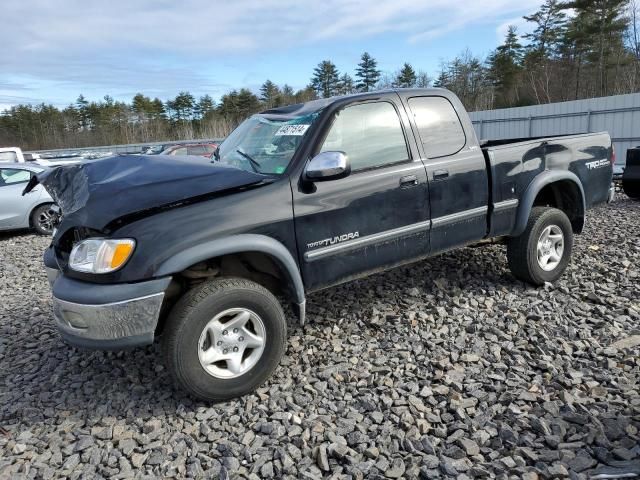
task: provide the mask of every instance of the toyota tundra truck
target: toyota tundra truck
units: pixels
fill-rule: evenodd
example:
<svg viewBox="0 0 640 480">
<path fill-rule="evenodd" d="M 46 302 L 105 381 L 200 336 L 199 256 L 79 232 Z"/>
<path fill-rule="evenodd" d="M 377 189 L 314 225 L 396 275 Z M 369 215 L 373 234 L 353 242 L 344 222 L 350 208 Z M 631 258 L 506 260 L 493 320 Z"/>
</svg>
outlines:
<svg viewBox="0 0 640 480">
<path fill-rule="evenodd" d="M 583 230 L 587 209 L 607 201 L 612 182 L 612 141 L 607 133 L 478 142 L 469 118 L 457 96 L 443 89 L 400 89 L 330 98 L 267 110 L 244 121 L 219 146 L 211 163 L 167 156 L 120 156 L 53 168 L 33 178 L 27 189 L 40 181 L 62 209 L 62 219 L 43 258 L 52 288 L 55 321 L 63 339 L 72 345 L 102 349 L 120 349 L 150 344 L 160 338 L 167 368 L 178 385 L 196 397 L 216 401 L 246 394 L 268 380 L 286 350 L 287 322 L 282 303 L 291 303 L 293 319 L 304 323 L 306 295 L 345 282 L 471 244 L 504 242 L 513 278 L 537 286 L 559 279 L 570 261 L 574 236 Z"/>
</svg>

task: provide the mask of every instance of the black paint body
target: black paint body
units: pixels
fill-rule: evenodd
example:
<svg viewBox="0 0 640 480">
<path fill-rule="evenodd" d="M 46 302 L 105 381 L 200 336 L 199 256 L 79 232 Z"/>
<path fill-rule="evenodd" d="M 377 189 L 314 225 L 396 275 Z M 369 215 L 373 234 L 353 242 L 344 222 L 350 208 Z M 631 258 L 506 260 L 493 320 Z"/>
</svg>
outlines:
<svg viewBox="0 0 640 480">
<path fill-rule="evenodd" d="M 117 283 L 136 282 L 174 274 L 171 260 L 182 253 L 234 236 L 248 234 L 265 236 L 284 246 L 295 262 L 305 290 L 312 291 L 487 238 L 520 234 L 538 191 L 553 181 L 575 182 L 577 191 L 583 192 L 582 211 L 606 200 L 612 174 L 611 164 L 601 162 L 597 168 L 588 168 L 588 162 L 609 161 L 612 154 L 610 138 L 607 133 L 492 142 L 480 147 L 468 116 L 458 99 L 448 91 L 437 89 L 414 89 L 361 94 L 315 102 L 320 115 L 308 131 L 289 166 L 282 175 L 248 175 L 247 185 L 225 184 L 229 188 L 219 191 L 212 183 L 211 196 L 201 195 L 195 200 L 150 208 L 146 199 L 145 211 L 137 214 L 135 201 L 129 204 L 127 216 L 92 225 L 90 234 L 135 239 L 137 246 L 131 259 L 121 270 L 105 275 L 82 274 L 66 268 L 66 258 L 73 242 L 70 232 L 78 227 L 87 227 L 65 218 L 45 259 L 48 266 L 59 268 L 65 276 L 93 283 Z M 342 179 L 311 183 L 304 178 L 304 166 L 318 151 L 336 112 L 348 105 L 386 100 L 394 105 L 400 117 L 410 157 L 407 162 L 353 173 Z M 409 107 L 408 98 L 436 95 L 448 99 L 455 108 L 465 133 L 466 143 L 456 154 L 440 158 L 428 158 L 419 139 L 415 119 Z M 100 219 L 109 217 L 109 201 L 94 206 Z M 309 246 L 317 242 L 356 233 L 356 238 L 339 239 L 332 245 Z M 167 182 L 166 189 L 180 189 L 182 184 Z M 401 182 L 408 176 L 415 176 L 416 181 L 408 185 Z M 188 196 L 182 190 L 175 198 Z M 84 218 L 91 218 L 91 212 L 85 212 Z"/>
<path fill-rule="evenodd" d="M 640 199 L 640 146 L 635 148 L 631 148 L 627 150 L 626 165 L 622 178 L 623 191 L 631 198 L 636 199 Z"/>
</svg>

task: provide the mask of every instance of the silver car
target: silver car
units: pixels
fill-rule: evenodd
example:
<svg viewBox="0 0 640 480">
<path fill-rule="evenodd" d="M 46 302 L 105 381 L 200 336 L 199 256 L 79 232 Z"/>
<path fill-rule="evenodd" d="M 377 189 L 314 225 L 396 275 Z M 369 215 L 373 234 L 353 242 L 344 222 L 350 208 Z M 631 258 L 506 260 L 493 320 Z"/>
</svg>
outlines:
<svg viewBox="0 0 640 480">
<path fill-rule="evenodd" d="M 0 162 L 0 230 L 6 230 L 28 228 L 32 228 L 39 234 L 48 235 L 52 233 L 58 218 L 57 210 L 54 206 L 54 201 L 43 187 L 39 185 L 26 195 L 22 195 L 23 189 L 34 174 L 44 171 L 45 167 L 34 164 Z"/>
</svg>

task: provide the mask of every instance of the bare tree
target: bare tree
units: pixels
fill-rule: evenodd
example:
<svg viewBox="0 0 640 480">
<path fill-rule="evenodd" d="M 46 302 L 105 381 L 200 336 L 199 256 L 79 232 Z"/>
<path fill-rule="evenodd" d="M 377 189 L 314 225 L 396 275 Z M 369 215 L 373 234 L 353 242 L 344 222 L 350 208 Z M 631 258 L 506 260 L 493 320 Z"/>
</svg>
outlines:
<svg viewBox="0 0 640 480">
<path fill-rule="evenodd" d="M 630 0 L 628 5 L 626 14 L 628 23 L 628 27 L 625 35 L 627 46 L 634 56 L 636 60 L 640 61 L 640 2 L 637 0 Z"/>
</svg>

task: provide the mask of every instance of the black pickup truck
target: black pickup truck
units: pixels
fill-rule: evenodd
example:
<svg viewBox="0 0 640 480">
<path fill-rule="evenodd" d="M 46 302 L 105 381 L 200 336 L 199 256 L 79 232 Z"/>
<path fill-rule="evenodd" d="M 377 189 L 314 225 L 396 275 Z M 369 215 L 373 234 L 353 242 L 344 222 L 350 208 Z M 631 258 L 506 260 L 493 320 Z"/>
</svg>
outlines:
<svg viewBox="0 0 640 480">
<path fill-rule="evenodd" d="M 276 368 L 285 350 L 287 323 L 279 298 L 291 303 L 303 323 L 306 294 L 455 248 L 492 239 L 506 243 L 508 262 L 514 277 L 537 286 L 555 280 L 563 273 L 570 259 L 574 234 L 582 232 L 586 210 L 607 200 L 612 180 L 612 146 L 608 133 L 488 142 L 480 146 L 464 108 L 454 94 L 442 89 L 401 89 L 331 98 L 269 110 L 248 118 L 220 145 L 211 163 L 170 156 L 120 156 L 52 169 L 29 183 L 42 182 L 62 209 L 63 216 L 44 259 L 52 287 L 56 323 L 63 338 L 75 346 L 114 349 L 150 344 L 160 335 L 169 371 L 180 386 L 199 398 L 218 400 L 245 394 L 263 383 Z"/>
</svg>

